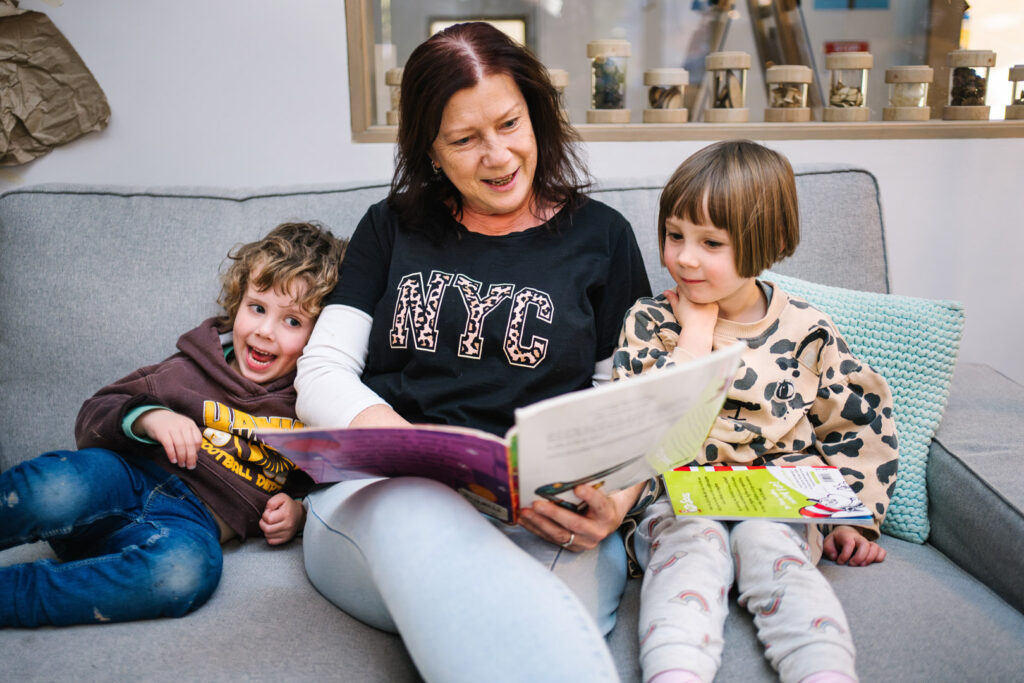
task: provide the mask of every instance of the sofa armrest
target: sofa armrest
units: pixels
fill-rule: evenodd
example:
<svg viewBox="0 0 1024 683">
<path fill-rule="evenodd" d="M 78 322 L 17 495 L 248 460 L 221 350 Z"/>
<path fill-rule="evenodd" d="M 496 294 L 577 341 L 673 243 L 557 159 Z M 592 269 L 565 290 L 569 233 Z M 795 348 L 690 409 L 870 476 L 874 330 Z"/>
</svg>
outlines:
<svg viewBox="0 0 1024 683">
<path fill-rule="evenodd" d="M 1024 416 L 1024 387 L 986 365 L 960 363 L 955 370 L 946 411 L 930 450 L 927 471 L 927 484 L 931 530 L 929 542 L 1020 611 L 1024 612 L 1024 574 L 1020 570 L 1020 554 L 1024 546 L 1024 452 L 1018 426 Z"/>
</svg>

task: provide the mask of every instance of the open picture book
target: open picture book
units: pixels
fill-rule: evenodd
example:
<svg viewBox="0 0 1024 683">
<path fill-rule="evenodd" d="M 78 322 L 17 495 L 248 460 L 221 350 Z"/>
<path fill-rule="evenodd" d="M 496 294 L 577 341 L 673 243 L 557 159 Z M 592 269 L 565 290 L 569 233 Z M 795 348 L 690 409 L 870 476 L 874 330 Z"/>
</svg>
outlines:
<svg viewBox="0 0 1024 683">
<path fill-rule="evenodd" d="M 575 486 L 587 483 L 613 492 L 694 460 L 720 410 L 739 364 L 744 344 L 736 344 L 687 364 L 671 366 L 628 379 L 544 400 L 516 410 L 515 423 L 504 438 L 479 430 L 439 425 L 416 425 L 406 428 L 304 429 L 260 432 L 262 441 L 288 458 L 320 484 L 367 477 L 416 476 L 430 478 L 454 488 L 481 511 L 509 524 L 516 523 L 519 509 L 542 497 L 578 510 L 581 501 L 572 493 Z"/>
<path fill-rule="evenodd" d="M 828 466 L 786 465 L 751 466 L 706 466 L 681 467 L 664 473 L 663 479 L 676 516 L 695 516 L 726 520 L 761 518 L 793 523 L 836 524 L 859 526 L 872 526 L 872 515 L 846 482 L 837 468 Z"/>
</svg>

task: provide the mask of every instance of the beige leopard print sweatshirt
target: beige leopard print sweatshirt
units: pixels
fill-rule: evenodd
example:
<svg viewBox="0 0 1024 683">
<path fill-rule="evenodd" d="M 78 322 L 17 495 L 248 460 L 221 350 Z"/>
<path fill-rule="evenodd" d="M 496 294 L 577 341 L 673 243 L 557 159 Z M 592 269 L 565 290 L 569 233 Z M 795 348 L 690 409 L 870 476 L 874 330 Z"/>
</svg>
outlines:
<svg viewBox="0 0 1024 683">
<path fill-rule="evenodd" d="M 749 324 L 719 319 L 714 332 L 713 348 L 718 349 L 741 341 L 748 346 L 724 405 L 710 433 L 697 464 L 762 465 L 776 460 L 778 464 L 829 465 L 838 467 L 848 483 L 874 515 L 874 528 L 861 530 L 871 541 L 877 538 L 896 481 L 898 452 L 890 389 L 882 377 L 852 354 L 829 316 L 803 301 L 790 295 L 766 281 L 773 292 L 765 318 Z M 657 368 L 692 360 L 691 354 L 676 346 L 681 329 L 665 296 L 639 299 L 627 312 L 613 364 L 613 378 L 618 380 Z"/>
</svg>

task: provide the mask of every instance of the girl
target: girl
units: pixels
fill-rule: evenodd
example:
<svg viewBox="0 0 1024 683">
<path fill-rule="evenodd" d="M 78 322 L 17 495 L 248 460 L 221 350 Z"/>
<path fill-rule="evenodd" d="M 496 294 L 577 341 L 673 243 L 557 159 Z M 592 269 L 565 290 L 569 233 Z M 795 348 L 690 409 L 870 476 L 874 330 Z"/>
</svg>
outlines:
<svg viewBox="0 0 1024 683">
<path fill-rule="evenodd" d="M 883 377 L 853 357 L 829 316 L 756 276 L 764 269 L 795 252 L 799 237 L 796 187 L 791 166 L 782 155 L 749 141 L 724 141 L 698 151 L 677 169 L 661 195 L 658 228 L 663 260 L 677 286 L 657 297 L 639 300 L 627 314 L 613 365 L 616 380 L 696 357 L 740 341 L 749 348 L 697 464 L 762 465 L 768 463 L 836 466 L 874 515 L 871 529 L 835 526 L 824 539 L 816 527 L 755 520 L 726 524 L 703 518 L 676 518 L 664 494 L 646 511 L 635 538 L 637 556 L 645 570 L 639 622 L 641 662 L 646 682 L 712 681 L 720 663 L 728 592 L 735 577 L 740 603 L 752 613 L 767 656 L 784 681 L 856 681 L 853 644 L 841 605 L 816 564 L 823 553 L 838 563 L 863 566 L 884 560 L 885 552 L 876 542 L 896 476 L 897 448 L 891 396 Z"/>
</svg>

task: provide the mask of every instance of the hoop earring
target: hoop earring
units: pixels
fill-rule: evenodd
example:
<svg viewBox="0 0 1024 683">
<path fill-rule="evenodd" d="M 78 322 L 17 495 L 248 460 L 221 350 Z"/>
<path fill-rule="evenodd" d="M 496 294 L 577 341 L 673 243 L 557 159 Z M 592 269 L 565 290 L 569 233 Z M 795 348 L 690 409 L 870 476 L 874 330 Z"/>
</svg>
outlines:
<svg viewBox="0 0 1024 683">
<path fill-rule="evenodd" d="M 432 172 L 434 177 L 437 178 L 441 175 L 441 168 L 432 161 L 431 160 L 430 164 Z"/>
</svg>

